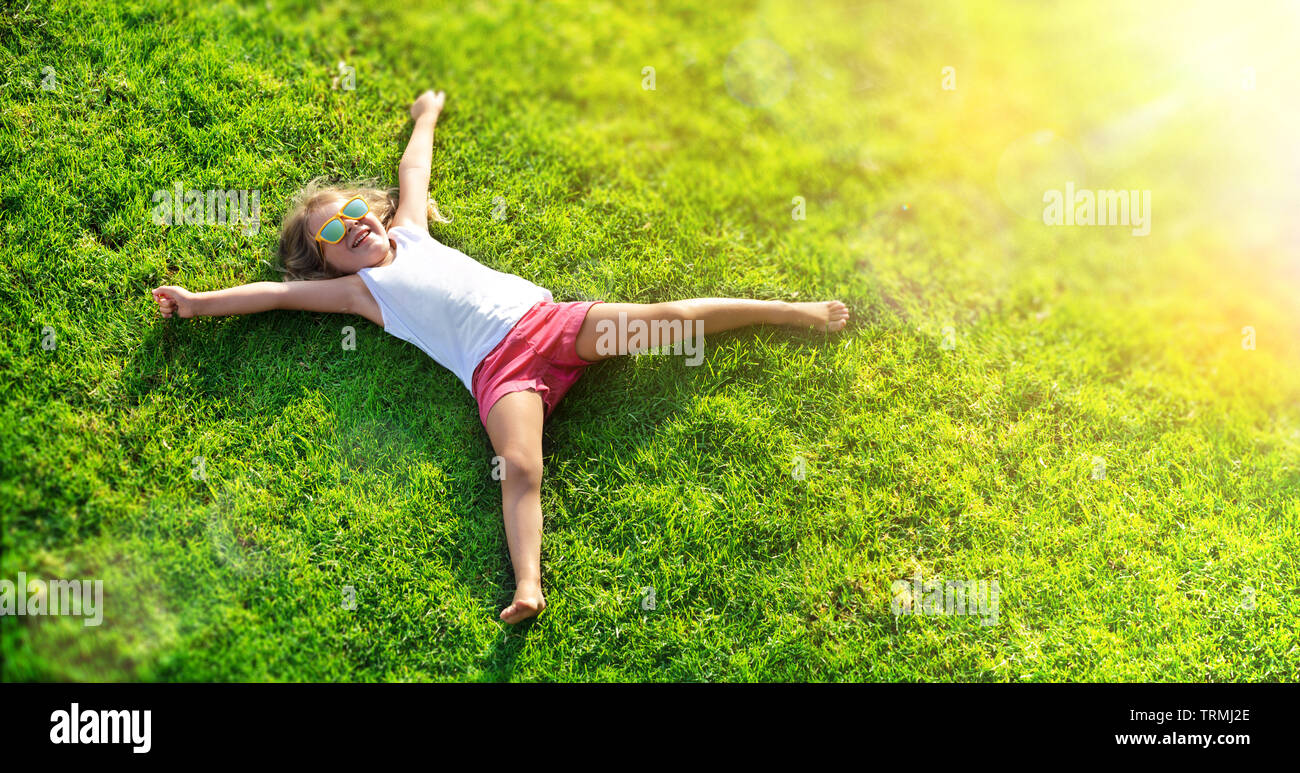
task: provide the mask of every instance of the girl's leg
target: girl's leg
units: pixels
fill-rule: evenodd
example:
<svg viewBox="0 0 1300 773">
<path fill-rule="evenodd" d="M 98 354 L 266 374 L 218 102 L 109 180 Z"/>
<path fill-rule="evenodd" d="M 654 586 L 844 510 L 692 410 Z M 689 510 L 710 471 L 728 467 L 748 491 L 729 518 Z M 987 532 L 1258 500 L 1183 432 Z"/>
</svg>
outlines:
<svg viewBox="0 0 1300 773">
<path fill-rule="evenodd" d="M 502 483 L 502 500 L 506 535 L 516 582 L 516 589 L 512 603 L 500 613 L 500 618 L 508 623 L 516 623 L 539 614 L 546 606 L 541 589 L 540 551 L 543 520 L 540 499 L 542 475 L 542 433 L 544 406 L 539 392 L 527 390 L 507 394 L 498 400 L 488 412 L 486 429 L 497 455 L 503 457 L 505 468 Z"/>
<path fill-rule="evenodd" d="M 693 320 L 696 331 L 691 337 L 695 337 L 701 329 L 705 335 L 754 324 L 781 324 L 795 326 L 815 326 L 828 332 L 838 332 L 847 324 L 849 313 L 847 307 L 839 301 L 796 303 L 777 301 L 719 298 L 699 298 L 654 304 L 604 303 L 593 305 L 587 314 L 576 343 L 577 353 L 585 361 L 596 362 L 616 355 L 607 346 L 597 347 L 602 333 L 618 327 L 622 312 L 626 324 L 638 319 L 650 325 L 660 325 L 659 346 L 674 344 L 677 338 L 686 337 L 683 325 L 672 325 Z"/>
</svg>

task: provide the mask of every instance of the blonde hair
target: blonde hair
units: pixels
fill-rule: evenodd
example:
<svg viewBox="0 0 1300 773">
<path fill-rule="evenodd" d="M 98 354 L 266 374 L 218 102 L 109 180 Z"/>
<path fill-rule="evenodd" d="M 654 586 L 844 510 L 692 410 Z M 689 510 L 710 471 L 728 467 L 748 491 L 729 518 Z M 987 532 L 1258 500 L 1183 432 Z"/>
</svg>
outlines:
<svg viewBox="0 0 1300 773">
<path fill-rule="evenodd" d="M 329 183 L 326 177 L 316 177 L 293 196 L 282 222 L 279 244 L 279 266 L 274 268 L 283 275 L 284 280 L 307 280 L 336 278 L 342 275 L 322 260 L 318 245 L 308 223 L 309 215 L 320 206 L 336 201 L 343 202 L 355 196 L 361 196 L 384 227 L 388 228 L 397 209 L 399 192 L 397 188 L 381 189 L 377 180 L 365 180 L 342 183 Z M 430 197 L 426 215 L 433 221 L 447 223 L 452 221 L 440 213 L 434 200 Z"/>
</svg>

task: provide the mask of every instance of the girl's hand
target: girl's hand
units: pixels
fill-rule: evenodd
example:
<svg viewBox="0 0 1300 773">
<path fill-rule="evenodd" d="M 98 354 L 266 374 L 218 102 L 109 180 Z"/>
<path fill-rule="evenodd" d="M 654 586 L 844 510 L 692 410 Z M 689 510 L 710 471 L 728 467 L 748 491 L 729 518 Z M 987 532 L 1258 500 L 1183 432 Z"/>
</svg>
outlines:
<svg viewBox="0 0 1300 773">
<path fill-rule="evenodd" d="M 445 92 L 428 90 L 422 93 L 411 106 L 410 113 L 413 120 L 419 119 L 422 115 L 429 114 L 436 120 L 442 111 L 446 97 Z"/>
<path fill-rule="evenodd" d="M 190 318 L 196 315 L 195 304 L 195 295 L 182 287 L 174 286 L 162 286 L 151 291 L 158 306 L 160 315 L 165 318 L 170 318 L 175 314 L 182 318 Z"/>
</svg>

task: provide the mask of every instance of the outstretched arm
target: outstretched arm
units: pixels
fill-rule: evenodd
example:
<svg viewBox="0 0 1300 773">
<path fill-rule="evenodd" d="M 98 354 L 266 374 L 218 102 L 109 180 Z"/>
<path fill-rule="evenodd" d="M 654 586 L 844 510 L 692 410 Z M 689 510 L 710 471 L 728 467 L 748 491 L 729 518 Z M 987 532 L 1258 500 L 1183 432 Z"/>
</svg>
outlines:
<svg viewBox="0 0 1300 773">
<path fill-rule="evenodd" d="M 428 228 L 428 194 L 431 175 L 431 163 L 434 134 L 436 123 L 445 102 L 445 92 L 426 91 L 417 98 L 410 108 L 414 126 L 410 140 L 399 165 L 399 205 L 389 227 L 406 226 Z"/>
<path fill-rule="evenodd" d="M 383 326 L 382 316 L 377 304 L 359 276 L 351 275 L 333 279 L 283 282 L 257 282 L 215 291 L 194 293 L 177 286 L 162 286 L 151 291 L 163 317 L 219 316 L 254 313 L 278 309 L 288 309 L 357 314 Z"/>
</svg>

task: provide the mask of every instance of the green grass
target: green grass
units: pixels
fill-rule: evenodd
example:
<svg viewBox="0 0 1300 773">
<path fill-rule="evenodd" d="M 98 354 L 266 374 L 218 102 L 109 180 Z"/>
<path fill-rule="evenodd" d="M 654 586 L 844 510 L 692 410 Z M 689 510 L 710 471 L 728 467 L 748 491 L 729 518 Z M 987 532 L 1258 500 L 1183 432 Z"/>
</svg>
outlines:
<svg viewBox="0 0 1300 773">
<path fill-rule="evenodd" d="M 1244 63 L 1207 43 L 1233 25 L 1184 4 L 867 3 L 475 3 L 464 7 L 214 3 L 192 9 L 147 1 L 35 5 L 0 16 L 0 373 L 0 575 L 104 579 L 105 625 L 91 629 L 69 618 L 0 618 L 4 680 L 976 680 L 1294 680 L 1300 672 L 1300 429 L 1300 323 L 1290 158 L 1271 154 L 1285 65 L 1266 56 L 1292 29 L 1261 14 L 1243 23 L 1260 86 L 1246 95 L 1223 85 Z M 469 395 L 449 371 L 362 319 L 289 312 L 220 319 L 158 320 L 148 290 L 164 283 L 201 291 L 268 278 L 284 202 L 315 174 L 395 180 L 413 96 L 429 87 L 449 92 L 435 143 L 433 195 L 453 221 L 432 234 L 490 266 L 531 278 L 563 300 L 657 301 L 696 296 L 845 300 L 856 316 L 841 336 L 765 328 L 712 336 L 702 366 L 651 354 L 592 367 L 546 426 L 543 570 L 549 608 L 539 621 L 512 628 L 495 619 L 513 589 L 489 444 Z M 1116 228 L 1049 228 L 1011 208 L 1052 164 L 1016 168 L 1015 140 L 1047 128 L 1080 150 L 1091 187 L 1152 190 L 1151 236 Z M 180 181 L 189 189 L 260 189 L 263 228 L 153 225 L 151 193 Z M 922 577 L 999 581 L 1000 619 L 891 615 L 890 582 Z M 749 38 L 771 39 L 789 53 L 794 78 L 784 100 L 753 107 L 728 92 L 727 55 Z M 1169 121 L 1141 111 L 1170 93 L 1182 101 Z M 332 88 L 339 60 L 356 68 L 356 91 Z M 341 350 L 342 326 L 357 327 L 357 351 Z M 957 90 L 940 89 L 942 67 L 956 67 Z M 642 89 L 642 67 L 656 67 L 656 90 Z M 805 197 L 807 219 L 792 220 L 793 196 Z M 1242 349 L 1242 327 L 1257 330 L 1257 349 Z M 343 609 L 344 585 L 356 588 L 356 610 Z M 48 65 L 58 89 L 39 88 Z"/>
</svg>

